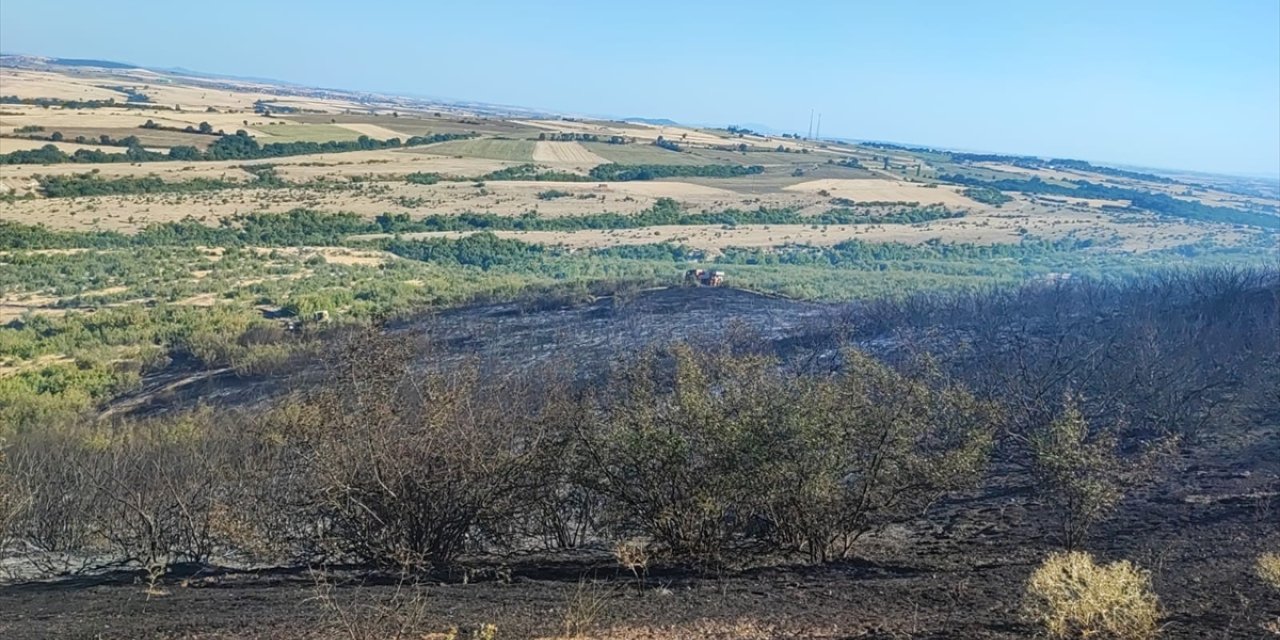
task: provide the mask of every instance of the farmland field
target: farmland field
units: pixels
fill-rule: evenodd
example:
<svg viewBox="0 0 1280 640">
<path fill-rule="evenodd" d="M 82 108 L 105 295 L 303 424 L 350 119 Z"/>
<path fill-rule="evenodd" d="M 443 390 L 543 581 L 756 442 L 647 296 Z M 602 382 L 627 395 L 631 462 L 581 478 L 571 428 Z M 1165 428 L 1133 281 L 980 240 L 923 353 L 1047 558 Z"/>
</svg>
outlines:
<svg viewBox="0 0 1280 640">
<path fill-rule="evenodd" d="M 524 140 L 492 139 L 482 139 L 480 140 L 454 141 L 432 145 L 426 150 L 432 154 L 441 155 L 482 158 L 518 162 L 532 161 L 535 145 L 534 141 Z"/>
<path fill-rule="evenodd" d="M 540 163 L 576 165 L 580 167 L 588 168 L 608 162 L 606 159 L 592 152 L 578 142 L 552 142 L 538 141 L 534 148 L 531 159 Z"/>
<path fill-rule="evenodd" d="M 604 158 L 608 161 L 623 164 L 643 164 L 688 165 L 707 164 L 712 162 L 702 156 L 671 151 L 648 144 L 639 143 L 618 145 L 594 142 L 587 142 L 582 145 L 593 153 Z"/>
<path fill-rule="evenodd" d="M 185 132 L 154 129 L 118 127 L 74 127 L 59 126 L 55 129 L 48 127 L 50 134 L 54 131 L 62 134 L 64 141 L 73 141 L 82 135 L 91 144 L 105 134 L 115 141 L 132 136 L 136 137 L 144 147 L 169 147 L 183 145 L 205 148 L 216 138 L 211 136 Z"/>
<path fill-rule="evenodd" d="M 457 133 L 462 134 L 476 132 L 484 134 L 511 137 L 536 137 L 539 129 L 518 124 L 504 119 L 473 117 L 459 117 L 455 114 L 452 118 L 447 114 L 435 115 L 418 112 L 419 113 L 396 115 L 343 114 L 342 121 L 346 123 L 374 125 L 401 132 L 407 135 L 428 135 L 436 133 Z M 330 123 L 336 117 L 326 114 L 292 114 L 284 118 L 291 122 L 318 124 Z"/>
<path fill-rule="evenodd" d="M 352 129 L 330 124 L 281 125 L 277 124 L 270 124 L 255 127 L 264 134 L 264 142 L 325 142 L 333 140 L 354 140 L 362 134 Z"/>
</svg>

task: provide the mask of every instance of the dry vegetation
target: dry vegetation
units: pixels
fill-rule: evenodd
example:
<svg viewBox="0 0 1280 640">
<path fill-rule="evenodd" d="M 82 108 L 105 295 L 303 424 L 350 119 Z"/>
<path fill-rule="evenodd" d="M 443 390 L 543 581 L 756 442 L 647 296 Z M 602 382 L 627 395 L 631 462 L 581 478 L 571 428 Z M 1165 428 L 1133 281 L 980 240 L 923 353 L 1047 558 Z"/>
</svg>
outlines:
<svg viewBox="0 0 1280 640">
<path fill-rule="evenodd" d="M 1280 590 L 1280 554 L 1274 553 L 1265 553 L 1258 558 L 1256 572 L 1259 578 L 1277 590 Z"/>
<path fill-rule="evenodd" d="M 1125 561 L 1099 566 L 1088 553 L 1070 552 L 1051 555 L 1033 574 L 1027 586 L 1026 613 L 1054 638 L 1079 638 L 1102 637 L 1120 640 L 1144 640 L 1157 635 L 1161 614 L 1157 598 L 1153 592 L 1149 574 Z"/>
</svg>

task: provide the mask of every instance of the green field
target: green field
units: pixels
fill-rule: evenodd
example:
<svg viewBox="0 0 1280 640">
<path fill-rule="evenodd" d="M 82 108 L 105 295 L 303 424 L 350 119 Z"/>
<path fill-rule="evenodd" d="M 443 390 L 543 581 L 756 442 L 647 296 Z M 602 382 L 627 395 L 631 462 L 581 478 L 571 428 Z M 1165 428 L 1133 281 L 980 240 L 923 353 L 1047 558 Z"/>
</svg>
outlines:
<svg viewBox="0 0 1280 640">
<path fill-rule="evenodd" d="M 619 145 L 597 142 L 583 142 L 582 145 L 590 151 L 614 163 L 632 165 L 650 164 L 663 165 L 694 165 L 717 164 L 689 153 L 675 152 L 649 144 L 639 143 Z"/>
<path fill-rule="evenodd" d="M 425 153 L 452 156 L 473 157 L 518 162 L 531 162 L 535 141 L 524 140 L 480 139 L 478 140 L 457 140 L 428 146 L 421 150 Z"/>
<path fill-rule="evenodd" d="M 261 143 L 266 144 L 277 142 L 321 142 L 351 140 L 357 139 L 361 134 L 352 130 L 330 124 L 280 125 L 272 125 L 255 127 L 269 136 L 258 139 Z"/>
</svg>

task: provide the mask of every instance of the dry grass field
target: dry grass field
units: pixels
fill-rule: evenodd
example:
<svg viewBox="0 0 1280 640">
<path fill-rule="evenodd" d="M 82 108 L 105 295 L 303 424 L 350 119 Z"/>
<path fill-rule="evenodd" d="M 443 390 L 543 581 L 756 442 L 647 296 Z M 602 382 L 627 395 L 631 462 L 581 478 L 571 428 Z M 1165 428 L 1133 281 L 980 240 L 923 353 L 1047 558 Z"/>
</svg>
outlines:
<svg viewBox="0 0 1280 640">
<path fill-rule="evenodd" d="M 860 180 L 838 179 L 821 179 L 804 182 L 786 187 L 783 190 L 807 193 L 828 192 L 831 197 L 844 198 L 858 202 L 874 201 L 893 202 L 917 202 L 921 204 L 940 204 L 958 208 L 971 208 L 981 205 L 962 195 L 958 187 L 940 186 L 883 179 L 866 179 Z"/>
<path fill-rule="evenodd" d="M 10 153 L 14 151 L 38 149 L 51 144 L 67 153 L 73 153 L 78 150 L 83 149 L 97 151 L 102 151 L 106 153 L 115 153 L 120 151 L 120 147 L 92 144 L 79 144 L 72 142 L 50 142 L 46 140 L 37 140 L 21 138 L 0 137 L 0 153 Z M 11 174 L 5 169 L 0 169 L 0 178 L 8 178 L 18 173 Z"/>
</svg>

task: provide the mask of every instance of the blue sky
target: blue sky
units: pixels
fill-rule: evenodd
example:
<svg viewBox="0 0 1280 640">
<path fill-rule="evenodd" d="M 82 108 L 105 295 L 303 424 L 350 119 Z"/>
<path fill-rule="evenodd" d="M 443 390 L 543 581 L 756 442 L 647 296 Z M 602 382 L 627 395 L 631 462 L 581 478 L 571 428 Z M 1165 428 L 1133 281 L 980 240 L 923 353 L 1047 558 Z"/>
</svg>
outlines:
<svg viewBox="0 0 1280 640">
<path fill-rule="evenodd" d="M 0 4 L 0 48 L 6 52 L 119 60 L 145 65 L 274 78 L 312 85 L 446 97 L 596 115 L 663 117 L 704 124 L 760 123 L 784 130 L 805 131 L 811 107 L 822 112 L 825 135 L 994 151 L 1071 157 L 1144 166 L 1280 176 L 1280 0 L 1069 2 L 680 1 L 365 2 L 184 2 L 4 0 Z"/>
</svg>

